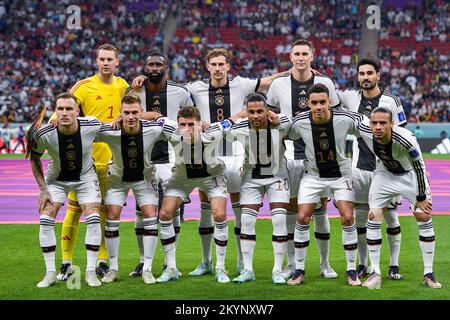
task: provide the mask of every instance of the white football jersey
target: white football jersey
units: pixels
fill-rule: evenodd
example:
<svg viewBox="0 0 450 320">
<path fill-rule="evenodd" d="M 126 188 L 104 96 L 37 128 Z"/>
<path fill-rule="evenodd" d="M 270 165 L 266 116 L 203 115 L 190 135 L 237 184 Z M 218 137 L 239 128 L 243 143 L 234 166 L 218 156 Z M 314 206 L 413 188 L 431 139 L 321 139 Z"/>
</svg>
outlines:
<svg viewBox="0 0 450 320">
<path fill-rule="evenodd" d="M 172 120 L 176 121 L 179 109 L 186 106 L 194 106 L 191 96 L 185 86 L 176 83 L 172 81 L 166 81 L 166 86 L 165 90 L 158 92 L 151 92 L 146 88 L 145 83 L 142 87 L 135 89 L 130 87 L 126 92 L 138 95 L 141 99 L 141 103 L 145 111 L 159 112 L 163 117 L 167 117 Z M 170 144 L 166 141 L 158 141 L 153 148 L 151 159 L 153 163 L 173 163 L 175 160 L 173 150 Z"/>
<path fill-rule="evenodd" d="M 113 155 L 112 162 L 109 167 L 109 175 L 116 177 L 125 182 L 141 181 L 154 175 L 154 167 L 150 156 L 153 148 L 157 141 L 166 140 L 173 133 L 159 123 L 154 121 L 140 120 L 140 126 L 139 133 L 135 135 L 127 135 L 122 129 L 115 129 L 110 125 L 103 125 L 100 130 L 96 139 L 99 142 L 104 142 L 108 144 Z"/>
<path fill-rule="evenodd" d="M 56 127 L 50 124 L 39 129 L 35 134 L 34 138 L 36 145 L 32 151 L 41 154 L 47 149 L 50 157 L 50 161 L 46 173 L 46 181 L 78 181 L 97 177 L 92 156 L 92 148 L 94 140 L 101 126 L 101 122 L 97 118 L 89 116 L 90 117 L 78 117 L 78 131 L 73 135 L 64 135 L 59 132 Z"/>
<path fill-rule="evenodd" d="M 256 130 L 251 128 L 248 119 L 243 119 L 233 124 L 233 125 L 227 133 L 226 139 L 232 139 L 236 138 L 243 145 L 245 150 L 244 169 L 244 174 L 251 173 L 253 179 L 261 179 L 273 177 L 282 168 L 286 168 L 286 162 L 284 157 L 285 151 L 283 140 L 288 133 L 292 125 L 291 117 L 280 114 L 280 124 L 277 128 L 272 128 Z"/>
<path fill-rule="evenodd" d="M 416 200 L 421 201 L 425 199 L 427 188 L 427 183 L 426 168 L 417 139 L 409 130 L 398 126 L 393 127 L 391 141 L 385 145 L 378 143 L 373 137 L 372 131 L 368 125 L 368 121 L 359 124 L 359 134 L 370 149 L 378 157 L 377 168 L 389 171 L 394 174 L 403 174 L 413 169 L 417 177 L 418 189 L 420 199 Z"/>
<path fill-rule="evenodd" d="M 364 97 L 362 88 L 358 90 L 352 90 L 338 91 L 338 95 L 341 102 L 341 107 L 349 110 L 353 112 L 357 112 L 369 117 L 372 111 L 377 107 L 384 107 L 390 110 L 392 113 L 394 124 L 402 126 L 406 124 L 406 118 L 405 113 L 399 98 L 393 95 L 383 91 L 381 91 L 379 95 L 370 99 Z M 368 171 L 372 171 L 375 170 L 375 157 L 361 138 L 355 138 L 353 142 L 353 157 L 352 166 L 361 169 Z"/>
<path fill-rule="evenodd" d="M 223 174 L 225 166 L 223 161 L 218 157 L 219 147 L 222 144 L 224 133 L 227 129 L 231 127 L 231 123 L 227 120 L 217 123 L 212 123 L 207 131 L 200 133 L 200 139 L 196 142 L 191 144 L 184 140 L 179 131 L 174 129 L 178 127 L 177 122 L 172 121 L 167 118 L 157 120 L 162 122 L 175 130 L 169 140 L 173 147 L 176 159 L 175 162 L 175 170 L 174 175 L 179 175 L 183 178 L 187 179 L 198 178 L 202 178 L 219 174 Z"/>
<path fill-rule="evenodd" d="M 209 79 L 203 80 L 198 80 L 187 84 L 186 87 L 191 94 L 196 106 L 200 111 L 202 120 L 212 123 L 216 122 L 220 122 L 241 111 L 245 106 L 245 97 L 251 93 L 257 92 L 260 83 L 260 79 L 251 79 L 237 76 L 233 78 L 231 76 L 225 86 L 216 88 L 212 86 Z M 235 155 L 244 153 L 241 145 L 234 142 L 232 148 L 230 144 L 224 145 L 224 155 Z"/>
<path fill-rule="evenodd" d="M 325 178 L 351 177 L 351 159 L 346 157 L 346 138 L 347 134 L 354 134 L 357 130 L 358 124 L 363 120 L 363 116 L 356 113 L 344 111 L 337 108 L 331 110 L 331 119 L 329 123 L 319 125 L 312 123 L 312 116 L 311 111 L 302 113 L 295 118 L 291 129 L 289 133 L 289 138 L 295 140 L 301 137 L 304 141 L 306 146 L 305 153 L 306 157 L 305 166 L 307 173 Z"/>
<path fill-rule="evenodd" d="M 267 104 L 280 110 L 280 113 L 294 117 L 299 115 L 299 114 L 310 110 L 307 104 L 307 91 L 311 86 L 319 83 L 325 85 L 328 89 L 330 94 L 331 106 L 335 107 L 339 105 L 339 99 L 337 95 L 335 86 L 331 78 L 313 73 L 312 77 L 308 80 L 304 82 L 299 82 L 291 75 L 282 76 L 275 79 L 272 82 L 267 93 Z M 285 141 L 286 145 L 286 159 L 305 159 L 304 148 L 304 144 L 300 138 L 298 141 Z"/>
</svg>

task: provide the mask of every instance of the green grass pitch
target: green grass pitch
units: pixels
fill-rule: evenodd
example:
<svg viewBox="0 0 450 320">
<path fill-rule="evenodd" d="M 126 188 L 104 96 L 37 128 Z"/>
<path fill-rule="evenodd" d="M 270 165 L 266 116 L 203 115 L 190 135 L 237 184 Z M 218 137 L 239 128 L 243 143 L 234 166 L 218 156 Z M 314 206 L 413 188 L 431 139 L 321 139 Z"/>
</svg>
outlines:
<svg viewBox="0 0 450 320">
<path fill-rule="evenodd" d="M 402 236 L 400 266 L 404 279 L 399 281 L 389 280 L 386 275 L 389 261 L 388 254 L 388 244 L 383 230 L 383 243 L 381 263 L 383 275 L 383 282 L 381 290 L 371 290 L 361 287 L 351 287 L 346 284 L 344 251 L 341 242 L 341 231 L 339 219 L 331 219 L 330 262 L 339 275 L 337 279 L 326 280 L 320 276 L 318 267 L 319 259 L 316 245 L 312 232 L 310 246 L 308 252 L 306 270 L 306 282 L 300 286 L 274 285 L 271 281 L 271 271 L 273 263 L 273 256 L 271 240 L 272 229 L 271 220 L 257 220 L 257 242 L 255 252 L 254 267 L 257 278 L 255 282 L 243 284 L 217 284 L 212 275 L 193 277 L 188 276 L 200 260 L 201 255 L 197 221 L 188 221 L 182 224 L 177 254 L 178 269 L 184 274 L 179 280 L 163 284 L 145 285 L 140 278 L 129 278 L 128 273 L 133 270 L 138 260 L 138 256 L 133 223 L 122 223 L 120 229 L 121 238 L 120 251 L 120 280 L 112 284 L 105 284 L 98 288 L 89 288 L 84 282 L 85 256 L 84 244 L 85 224 L 81 224 L 73 264 L 80 266 L 82 275 L 81 289 L 68 289 L 65 282 L 58 282 L 55 286 L 40 290 L 35 286 L 42 278 L 45 272 L 44 263 L 38 241 L 39 225 L 0 225 L 0 232 L 2 240 L 2 256 L 0 260 L 0 300 L 19 299 L 50 299 L 63 300 L 108 299 L 133 300 L 137 299 L 164 300 L 312 300 L 405 300 L 413 299 L 436 300 L 450 299 L 450 244 L 447 230 L 450 230 L 450 216 L 433 216 L 436 235 L 435 273 L 444 288 L 435 290 L 424 287 L 422 283 L 423 265 L 418 240 L 418 230 L 414 217 L 400 217 Z M 233 222 L 230 221 L 230 237 L 227 255 L 226 267 L 232 279 L 236 275 L 236 248 L 232 231 Z M 153 267 L 155 277 L 160 275 L 163 258 L 162 247 L 159 242 Z M 61 255 L 59 240 L 57 243 L 57 267 L 59 267 Z M 61 229 L 61 224 L 56 225 L 57 239 Z"/>
</svg>

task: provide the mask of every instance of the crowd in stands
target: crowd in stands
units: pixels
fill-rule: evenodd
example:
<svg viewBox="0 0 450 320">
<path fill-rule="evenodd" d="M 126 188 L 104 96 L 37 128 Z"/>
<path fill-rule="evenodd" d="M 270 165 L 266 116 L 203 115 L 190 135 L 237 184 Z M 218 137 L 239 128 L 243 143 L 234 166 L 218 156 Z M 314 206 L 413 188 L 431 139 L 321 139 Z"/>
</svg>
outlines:
<svg viewBox="0 0 450 320">
<path fill-rule="evenodd" d="M 296 2 L 277 0 L 267 1 L 242 0 L 230 1 L 225 11 L 222 7 L 223 2 L 207 1 L 186 1 L 187 8 L 179 22 L 178 28 L 185 30 L 183 39 L 174 36 L 169 54 L 172 60 L 172 78 L 181 82 L 185 82 L 207 76 L 204 58 L 208 50 L 222 42 L 227 35 L 226 29 L 237 28 L 239 40 L 230 47 L 234 54 L 232 65 L 234 74 L 253 77 L 269 75 L 289 68 L 289 60 L 290 44 L 294 39 L 305 38 L 312 40 L 317 49 L 314 64 L 314 68 L 333 78 L 338 88 L 342 89 L 355 86 L 356 72 L 355 66 L 357 60 L 361 26 L 360 21 L 361 12 L 364 8 L 362 1 L 350 0 L 344 3 L 334 0 L 323 2 L 308 0 Z M 449 36 L 450 14 L 450 5 L 442 0 L 435 1 L 425 0 L 405 1 L 402 6 L 392 5 L 393 1 L 384 1 L 385 5 L 382 7 L 379 56 L 382 67 L 382 88 L 401 97 L 409 122 L 450 122 L 450 116 L 448 111 L 450 98 L 448 46 L 446 42 Z M 261 45 L 261 38 L 267 42 L 274 43 L 271 39 L 276 39 L 273 52 Z M 406 41 L 399 45 L 397 39 Z"/>
<path fill-rule="evenodd" d="M 294 1 L 272 0 L 267 1 L 249 0 L 232 0 L 134 1 L 127 3 L 116 0 L 80 1 L 76 4 L 80 9 L 80 29 L 67 28 L 67 19 L 72 13 L 67 11 L 72 1 L 45 2 L 33 0 L 20 1 L 0 1 L 0 122 L 31 122 L 44 105 L 48 108 L 47 117 L 51 114 L 54 94 L 69 89 L 78 80 L 95 74 L 95 47 L 102 43 L 112 43 L 121 50 L 119 74 L 129 82 L 137 75 L 142 73 L 142 66 L 147 53 L 154 47 L 161 47 L 164 39 L 162 29 L 168 16 L 178 14 L 177 31 L 171 40 L 168 55 L 171 62 L 171 78 L 176 81 L 185 82 L 209 76 L 205 67 L 205 57 L 208 50 L 216 46 L 225 46 L 233 52 L 232 74 L 253 77 L 263 77 L 289 68 L 289 45 L 294 39 L 305 38 L 312 40 L 316 48 L 314 68 L 332 77 L 338 87 L 342 89 L 355 86 L 361 23 L 362 2 L 357 0 L 317 2 L 312 0 Z M 450 99 L 448 46 L 446 42 L 449 37 L 450 4 L 443 0 L 404 0 L 402 5 L 393 5 L 387 0 L 382 8 L 379 57 L 382 69 L 382 87 L 401 97 L 409 122 L 450 122 L 450 116 L 448 111 Z"/>
<path fill-rule="evenodd" d="M 102 43 L 112 43 L 121 49 L 121 75 L 134 76 L 142 72 L 140 67 L 145 56 L 153 47 L 161 45 L 163 40 L 160 27 L 171 12 L 174 1 L 131 2 L 127 4 L 117 0 L 78 1 L 77 5 L 80 10 L 79 28 L 74 24 L 76 20 L 70 19 L 74 13 L 67 10 L 73 3 L 68 0 L 54 2 L 28 0 L 24 1 L 0 1 L 0 74 L 0 122 L 31 122 L 43 106 L 48 107 L 49 116 L 54 95 L 62 91 L 69 90 L 75 82 L 96 72 L 95 59 L 95 48 Z M 72 29 L 67 27 L 70 20 Z"/>
</svg>

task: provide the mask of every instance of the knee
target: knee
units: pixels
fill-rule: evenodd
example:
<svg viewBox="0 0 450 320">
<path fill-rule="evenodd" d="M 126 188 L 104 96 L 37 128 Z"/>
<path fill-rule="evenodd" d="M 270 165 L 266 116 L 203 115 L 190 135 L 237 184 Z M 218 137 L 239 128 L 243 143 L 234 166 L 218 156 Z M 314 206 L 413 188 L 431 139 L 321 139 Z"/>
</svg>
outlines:
<svg viewBox="0 0 450 320">
<path fill-rule="evenodd" d="M 415 213 L 416 221 L 421 222 L 427 222 L 431 219 L 431 215 L 424 213 Z"/>
<path fill-rule="evenodd" d="M 167 221 L 171 219 L 172 219 L 173 215 L 170 211 L 163 207 L 163 208 L 160 209 L 159 216 L 159 220 L 163 221 Z"/>
<path fill-rule="evenodd" d="M 303 213 L 301 212 L 300 212 L 297 219 L 300 224 L 305 225 L 310 224 L 311 218 L 311 216 Z"/>
<path fill-rule="evenodd" d="M 353 225 L 354 222 L 354 218 L 352 214 L 346 214 L 341 217 L 341 219 L 342 225 L 346 226 L 350 226 Z"/>
<path fill-rule="evenodd" d="M 383 210 L 378 208 L 373 208 L 369 210 L 368 220 L 371 221 L 382 221 L 382 216 Z"/>
<path fill-rule="evenodd" d="M 226 216 L 226 211 L 221 208 L 214 208 L 212 211 L 214 221 L 217 222 L 221 222 L 225 221 L 227 217 Z"/>
</svg>

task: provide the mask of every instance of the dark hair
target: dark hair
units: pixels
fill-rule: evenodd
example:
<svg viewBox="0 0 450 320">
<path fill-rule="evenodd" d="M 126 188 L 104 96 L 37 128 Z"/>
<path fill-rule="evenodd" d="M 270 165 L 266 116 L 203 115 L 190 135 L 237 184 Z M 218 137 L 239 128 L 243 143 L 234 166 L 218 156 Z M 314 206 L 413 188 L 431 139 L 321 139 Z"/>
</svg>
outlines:
<svg viewBox="0 0 450 320">
<path fill-rule="evenodd" d="M 162 54 L 159 50 L 155 48 L 156 49 L 152 49 L 148 55 L 146 59 L 146 63 L 150 58 L 151 57 L 156 56 L 161 57 L 163 58 L 166 63 L 167 63 L 167 59 L 165 55 Z"/>
<path fill-rule="evenodd" d="M 312 50 L 310 51 L 314 52 L 314 48 L 312 43 L 309 41 L 305 39 L 297 39 L 299 40 L 295 40 L 292 44 L 292 49 L 294 46 L 298 46 L 303 45 L 307 46 Z"/>
<path fill-rule="evenodd" d="M 138 103 L 140 106 L 141 104 L 141 98 L 140 100 L 139 96 L 132 94 L 127 94 L 125 95 L 124 95 L 121 101 L 121 105 L 125 104 L 129 104 Z"/>
<path fill-rule="evenodd" d="M 328 88 L 324 84 L 318 83 L 319 84 L 315 84 L 308 89 L 307 94 L 308 100 L 310 96 L 310 95 L 314 93 L 326 93 L 328 97 L 330 95 L 329 92 Z"/>
<path fill-rule="evenodd" d="M 178 112 L 177 116 L 177 120 L 182 117 L 185 118 L 193 118 L 198 121 L 202 120 L 201 119 L 201 115 L 199 110 L 197 107 L 189 106 L 184 106 L 186 107 L 182 107 Z"/>
<path fill-rule="evenodd" d="M 77 98 L 69 92 L 64 92 L 62 93 L 58 94 L 55 99 L 55 104 L 60 99 L 73 99 L 75 102 L 76 106 L 80 105 L 79 104 L 79 102 Z"/>
<path fill-rule="evenodd" d="M 118 57 L 119 51 L 116 47 L 111 44 L 103 44 L 99 46 L 96 51 L 96 57 L 98 57 L 99 51 L 102 50 L 114 51 L 116 57 Z"/>
<path fill-rule="evenodd" d="M 207 55 L 207 61 L 209 64 L 209 61 L 213 58 L 220 56 L 224 56 L 226 60 L 226 63 L 230 63 L 232 55 L 231 54 L 229 51 L 223 48 L 215 48 L 211 50 L 210 50 Z"/>
<path fill-rule="evenodd" d="M 373 66 L 376 72 L 378 73 L 380 71 L 380 67 L 378 62 L 374 59 L 368 58 L 362 58 L 358 63 L 357 67 L 357 71 L 359 71 L 359 67 L 362 65 L 369 65 Z"/>
<path fill-rule="evenodd" d="M 267 103 L 265 95 L 261 93 L 250 93 L 245 99 L 246 103 L 245 103 L 247 107 L 249 102 L 263 102 L 264 107 L 267 107 Z"/>
<path fill-rule="evenodd" d="M 390 121 L 392 121 L 392 119 L 393 119 L 391 110 L 385 107 L 379 106 L 381 107 L 376 107 L 371 113 L 371 115 L 375 113 L 384 113 L 389 115 Z"/>
</svg>

